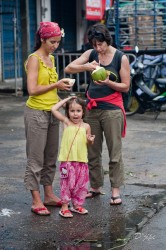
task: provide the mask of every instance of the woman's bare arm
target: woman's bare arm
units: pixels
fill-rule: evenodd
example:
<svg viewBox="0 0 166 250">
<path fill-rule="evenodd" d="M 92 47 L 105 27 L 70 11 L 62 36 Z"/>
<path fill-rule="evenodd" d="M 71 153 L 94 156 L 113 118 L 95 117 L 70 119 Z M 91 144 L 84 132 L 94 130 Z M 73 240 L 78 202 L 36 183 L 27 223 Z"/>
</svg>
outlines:
<svg viewBox="0 0 166 250">
<path fill-rule="evenodd" d="M 68 82 L 70 81 L 65 78 L 58 81 L 58 82 L 46 85 L 39 85 L 37 84 L 38 78 L 39 65 L 38 58 L 34 57 L 36 56 L 32 56 L 30 57 L 29 58 L 26 66 L 27 70 L 27 89 L 30 96 L 31 94 L 31 96 L 43 94 L 53 89 L 57 88 L 63 90 L 71 90 L 72 85 L 65 83 L 70 83 Z"/>
<path fill-rule="evenodd" d="M 94 61 L 90 63 L 89 62 L 89 57 L 92 50 L 93 49 L 90 49 L 83 53 L 80 57 L 76 59 L 66 66 L 65 71 L 65 73 L 72 74 L 73 74 L 86 71 L 90 71 L 90 72 L 94 70 L 95 68 L 96 70 L 96 66 L 99 65 L 96 61 Z"/>
</svg>

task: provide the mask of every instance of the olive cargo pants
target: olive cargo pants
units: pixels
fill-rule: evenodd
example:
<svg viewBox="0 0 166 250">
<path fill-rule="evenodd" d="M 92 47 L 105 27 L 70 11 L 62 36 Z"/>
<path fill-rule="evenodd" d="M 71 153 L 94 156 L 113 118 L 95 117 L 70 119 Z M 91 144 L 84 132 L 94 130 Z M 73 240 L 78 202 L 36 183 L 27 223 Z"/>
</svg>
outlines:
<svg viewBox="0 0 166 250">
<path fill-rule="evenodd" d="M 86 122 L 90 124 L 91 128 L 91 133 L 95 135 L 94 145 L 88 145 L 88 160 L 90 179 L 90 184 L 92 188 L 98 188 L 103 186 L 104 180 L 104 173 L 102 163 L 102 154 L 103 134 L 104 134 L 108 150 L 109 158 L 109 176 L 111 184 L 111 187 L 120 187 L 123 183 L 124 178 L 124 174 L 122 156 L 122 138 L 121 136 L 123 128 L 123 123 L 124 119 L 121 109 L 113 110 L 109 110 L 93 109 L 89 111 L 88 110 L 85 118 Z"/>
<path fill-rule="evenodd" d="M 25 106 L 24 117 L 25 129 L 26 139 L 26 143 L 27 163 L 24 180 L 26 188 L 29 190 L 35 190 L 39 191 L 40 184 L 45 186 L 52 185 L 54 179 L 56 167 L 56 163 L 58 151 L 59 143 L 59 121 L 54 117 L 52 115 L 50 111 L 46 111 L 31 109 Z"/>
</svg>

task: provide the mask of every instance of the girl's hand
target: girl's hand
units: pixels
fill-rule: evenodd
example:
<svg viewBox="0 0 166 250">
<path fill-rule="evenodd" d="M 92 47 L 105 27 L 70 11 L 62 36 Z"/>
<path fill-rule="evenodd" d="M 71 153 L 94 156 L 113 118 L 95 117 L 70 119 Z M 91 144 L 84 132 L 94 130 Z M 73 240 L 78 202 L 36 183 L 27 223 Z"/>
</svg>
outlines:
<svg viewBox="0 0 166 250">
<path fill-rule="evenodd" d="M 93 144 L 94 143 L 95 135 L 90 135 L 92 134 L 88 135 L 87 136 L 87 140 L 89 144 Z"/>
<path fill-rule="evenodd" d="M 63 106 L 61 107 L 65 108 L 66 106 L 66 102 L 71 99 L 77 99 L 77 97 L 74 93 L 73 95 L 69 95 L 66 99 L 63 99 L 67 101 L 63 104 Z"/>
</svg>

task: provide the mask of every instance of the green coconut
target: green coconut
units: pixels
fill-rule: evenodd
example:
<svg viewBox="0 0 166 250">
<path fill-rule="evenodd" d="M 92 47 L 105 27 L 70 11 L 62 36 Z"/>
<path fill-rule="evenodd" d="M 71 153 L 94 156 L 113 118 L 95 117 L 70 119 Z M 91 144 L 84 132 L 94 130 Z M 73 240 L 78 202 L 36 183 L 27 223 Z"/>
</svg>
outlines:
<svg viewBox="0 0 166 250">
<path fill-rule="evenodd" d="M 100 81 L 101 80 L 102 81 L 106 79 L 108 75 L 107 72 L 104 67 L 97 66 L 95 70 L 91 73 L 92 79 L 95 81 Z"/>
</svg>

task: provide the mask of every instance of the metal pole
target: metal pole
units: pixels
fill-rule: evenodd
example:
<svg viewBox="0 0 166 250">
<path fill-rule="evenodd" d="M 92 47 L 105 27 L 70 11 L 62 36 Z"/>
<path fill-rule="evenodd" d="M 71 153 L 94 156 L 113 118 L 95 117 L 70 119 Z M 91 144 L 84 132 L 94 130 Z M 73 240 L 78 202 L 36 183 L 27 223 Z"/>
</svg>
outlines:
<svg viewBox="0 0 166 250">
<path fill-rule="evenodd" d="M 153 46 L 154 48 L 157 47 L 157 5 L 155 0 L 154 1 L 154 9 L 153 18 L 154 26 L 153 24 L 154 30 L 154 37 L 153 40 L 154 38 L 154 42 Z"/>
<path fill-rule="evenodd" d="M 16 32 L 17 28 L 16 21 L 16 13 L 14 8 L 14 16 L 13 20 L 14 26 L 14 58 L 15 72 L 15 94 L 17 97 L 17 45 Z"/>
<path fill-rule="evenodd" d="M 120 30 L 119 15 L 119 0 L 117 0 L 115 3 L 115 8 L 114 6 L 115 10 L 114 9 L 115 13 L 115 43 L 117 48 L 119 49 L 120 47 L 120 42 L 119 40 L 120 36 L 119 32 L 120 34 Z"/>
<path fill-rule="evenodd" d="M 135 36 L 134 47 L 137 46 L 138 46 L 139 35 L 138 34 L 138 10 L 139 6 L 138 5 L 137 0 L 135 0 L 134 7 L 134 17 L 135 21 L 134 19 L 135 31 Z"/>
</svg>

